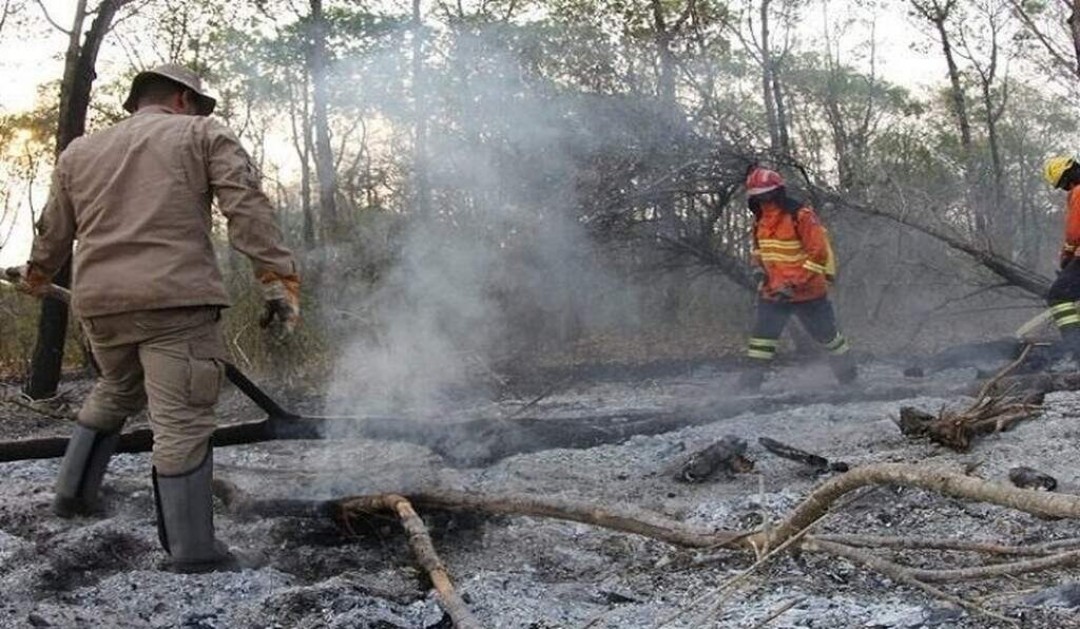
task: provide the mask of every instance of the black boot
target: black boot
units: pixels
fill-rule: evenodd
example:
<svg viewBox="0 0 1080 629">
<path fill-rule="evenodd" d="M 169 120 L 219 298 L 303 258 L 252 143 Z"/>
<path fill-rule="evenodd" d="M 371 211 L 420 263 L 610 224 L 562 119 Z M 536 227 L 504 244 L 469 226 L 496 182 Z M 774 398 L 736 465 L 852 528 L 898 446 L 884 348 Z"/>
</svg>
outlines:
<svg viewBox="0 0 1080 629">
<path fill-rule="evenodd" d="M 241 569 L 239 562 L 223 543 L 215 539 L 211 490 L 212 470 L 212 453 L 208 451 L 206 458 L 196 469 L 178 476 L 163 476 L 153 470 L 153 477 L 159 538 L 163 547 L 171 556 L 164 569 L 180 573 L 201 573 L 215 571 L 236 571 Z"/>
<path fill-rule="evenodd" d="M 829 356 L 829 363 L 832 370 L 839 383 L 844 385 L 852 383 L 857 379 L 857 369 L 856 362 L 850 351 L 841 354 L 837 354 Z"/>
<path fill-rule="evenodd" d="M 55 487 L 55 497 L 52 509 L 56 515 L 66 518 L 82 515 L 91 515 L 99 511 L 99 491 L 109 461 L 119 439 L 119 433 L 106 433 L 77 424 L 71 436 L 61 464 Z"/>
</svg>

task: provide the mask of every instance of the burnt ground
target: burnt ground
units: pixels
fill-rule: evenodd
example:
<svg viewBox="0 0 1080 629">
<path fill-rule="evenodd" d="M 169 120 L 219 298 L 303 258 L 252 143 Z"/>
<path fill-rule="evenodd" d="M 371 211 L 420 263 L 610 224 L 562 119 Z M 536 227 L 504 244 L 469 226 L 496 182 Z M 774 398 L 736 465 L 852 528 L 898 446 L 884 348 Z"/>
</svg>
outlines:
<svg viewBox="0 0 1080 629">
<path fill-rule="evenodd" d="M 683 364 L 650 370 L 580 373 L 527 410 L 536 421 L 579 419 L 685 412 L 686 428 L 627 437 L 591 447 L 532 449 L 473 458 L 452 456 L 454 448 L 429 447 L 431 426 L 415 425 L 415 438 L 390 441 L 364 438 L 274 442 L 217 449 L 217 475 L 258 498 L 328 498 L 353 494 L 445 488 L 571 498 L 653 511 L 702 527 L 741 529 L 783 515 L 824 478 L 762 449 L 756 438 L 767 436 L 855 466 L 882 461 L 975 468 L 975 475 L 1004 482 L 1009 468 L 1025 464 L 1056 476 L 1064 493 L 1079 491 L 1080 393 L 1048 394 L 1044 415 L 1009 432 L 982 439 L 970 453 L 960 454 L 902 437 L 892 420 L 904 404 L 932 411 L 966 401 L 956 393 L 977 375 L 974 367 L 941 370 L 923 379 L 904 378 L 902 365 L 871 362 L 860 388 L 837 389 L 823 364 L 787 364 L 756 397 L 731 393 L 735 375 L 725 364 Z M 239 573 L 180 575 L 160 571 L 146 454 L 116 455 L 106 482 L 106 516 L 96 519 L 59 520 L 48 511 L 58 460 L 0 463 L 0 627 L 333 627 L 412 628 L 449 626 L 393 521 L 375 521 L 345 532 L 329 521 L 282 517 L 251 519 L 218 513 L 219 536 L 262 565 Z M 779 557 L 719 601 L 713 595 L 718 585 L 751 565 L 748 555 L 685 550 L 647 539 L 574 523 L 535 518 L 428 514 L 437 547 L 474 614 L 488 627 L 526 628 L 643 627 L 755 627 L 776 610 L 792 603 L 769 627 L 996 627 L 995 621 L 970 615 L 870 571 L 821 555 Z M 1044 520 L 997 507 L 961 502 L 917 490 L 881 488 L 866 494 L 821 522 L 819 531 L 957 537 L 1020 544 L 1077 536 L 1075 522 Z M 1031 628 L 1080 626 L 1080 568 L 945 587 Z M 678 483 L 673 472 L 688 453 L 730 434 L 747 440 L 756 471 L 699 484 Z M 10 403 L 2 405 L 5 439 L 64 435 L 69 424 Z M 495 402 L 459 399 L 440 422 L 512 416 L 533 394 Z M 221 405 L 223 421 L 250 421 L 261 414 L 234 392 Z M 971 557 L 941 553 L 899 557 L 926 567 L 961 567 Z M 67 394 L 74 405 L 85 392 L 86 382 L 75 382 Z"/>
</svg>

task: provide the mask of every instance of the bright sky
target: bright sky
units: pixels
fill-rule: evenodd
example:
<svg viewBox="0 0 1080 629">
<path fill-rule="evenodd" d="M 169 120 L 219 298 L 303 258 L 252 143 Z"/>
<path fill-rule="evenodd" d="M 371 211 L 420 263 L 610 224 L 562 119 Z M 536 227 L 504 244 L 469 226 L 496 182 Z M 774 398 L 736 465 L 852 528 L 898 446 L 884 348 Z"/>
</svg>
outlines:
<svg viewBox="0 0 1080 629">
<path fill-rule="evenodd" d="M 924 54 L 912 51 L 911 44 L 922 39 L 922 35 L 910 26 L 902 10 L 903 3 L 888 2 L 882 7 L 866 9 L 851 9 L 856 5 L 848 0 L 829 0 L 821 7 L 809 9 L 803 17 L 804 28 L 799 34 L 805 46 L 814 45 L 816 38 L 823 47 L 826 17 L 833 22 L 838 14 L 846 18 L 874 15 L 878 25 L 876 29 L 878 43 L 877 64 L 879 75 L 916 91 L 945 79 L 944 63 L 936 53 Z M 41 24 L 40 9 L 33 3 L 27 3 L 26 10 L 32 12 L 34 27 L 19 27 L 21 33 L 14 37 L 10 21 L 0 36 L 0 76 L 5 77 L 0 93 L 0 111 L 11 112 L 31 108 L 34 104 L 39 86 L 58 79 L 62 73 L 62 56 L 67 44 L 66 35 L 47 25 Z M 28 253 L 31 232 L 29 211 L 25 209 L 19 213 L 13 236 L 0 251 L 0 266 L 21 263 Z M 99 58 L 98 75 L 107 78 L 111 73 L 121 71 L 127 62 L 117 50 L 105 45 Z M 53 21 L 61 25 L 69 25 L 75 11 L 72 0 L 41 0 Z M 846 34 L 832 34 L 843 50 L 867 37 L 867 26 L 854 24 Z M 7 234 L 11 221 L 0 225 L 0 234 Z"/>
</svg>

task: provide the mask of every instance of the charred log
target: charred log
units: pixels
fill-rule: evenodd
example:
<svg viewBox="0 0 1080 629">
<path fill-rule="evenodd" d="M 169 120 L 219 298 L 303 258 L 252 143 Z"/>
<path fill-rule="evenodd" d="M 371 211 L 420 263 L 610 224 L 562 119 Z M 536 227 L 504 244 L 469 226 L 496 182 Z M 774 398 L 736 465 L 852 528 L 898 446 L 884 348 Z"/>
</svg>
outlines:
<svg viewBox="0 0 1080 629">
<path fill-rule="evenodd" d="M 711 479 L 720 474 L 729 479 L 737 473 L 745 473 L 754 470 L 754 462 L 745 456 L 747 445 L 745 441 L 732 435 L 728 435 L 720 440 L 702 449 L 691 454 L 680 467 L 676 479 L 683 482 L 694 483 L 703 482 Z"/>
<path fill-rule="evenodd" d="M 915 438 L 927 436 L 931 426 L 937 419 L 935 416 L 920 409 L 908 406 L 905 406 L 900 408 L 900 413 L 898 425 L 903 435 L 911 438 Z"/>
<path fill-rule="evenodd" d="M 284 409 L 247 380 L 235 382 L 242 391 L 249 383 L 254 389 L 248 393 L 270 416 L 263 420 L 219 427 L 211 438 L 217 447 L 278 440 L 344 438 L 364 438 L 409 442 L 428 447 L 443 456 L 451 465 L 468 466 L 484 465 L 513 455 L 557 448 L 586 448 L 621 442 L 634 436 L 660 434 L 691 426 L 706 424 L 747 412 L 766 413 L 796 405 L 873 400 L 903 399 L 926 393 L 926 387 L 897 387 L 851 391 L 827 391 L 795 392 L 779 395 L 729 399 L 705 406 L 658 410 L 641 410 L 576 417 L 546 417 L 484 418 L 449 424 L 422 423 L 408 417 L 333 417 L 303 416 Z M 66 437 L 0 442 L 0 462 L 62 457 L 67 443 Z M 152 446 L 152 432 L 146 428 L 123 434 L 118 447 L 120 452 L 147 452 Z"/>
<path fill-rule="evenodd" d="M 1008 475 L 1010 482 L 1017 487 L 1021 488 L 1034 489 L 1046 491 L 1052 491 L 1056 490 L 1058 483 L 1054 477 L 1029 467 L 1025 466 L 1019 466 L 1010 469 Z"/>
<path fill-rule="evenodd" d="M 1065 357 L 1068 352 L 1058 344 L 1044 343 L 1032 344 L 1016 338 L 1003 338 L 993 340 L 959 344 L 941 350 L 927 357 L 914 361 L 905 368 L 904 375 L 908 377 L 920 377 L 947 369 L 964 368 L 974 368 L 983 371 L 1015 360 L 1030 346 L 1025 360 L 1013 370 L 1014 375 L 1039 373 L 1055 361 Z"/>
<path fill-rule="evenodd" d="M 761 437 L 757 440 L 766 450 L 780 457 L 800 463 L 809 467 L 816 473 L 821 474 L 829 472 L 845 472 L 849 470 L 849 465 L 843 461 L 831 462 L 827 458 L 801 450 L 767 437 Z"/>
</svg>

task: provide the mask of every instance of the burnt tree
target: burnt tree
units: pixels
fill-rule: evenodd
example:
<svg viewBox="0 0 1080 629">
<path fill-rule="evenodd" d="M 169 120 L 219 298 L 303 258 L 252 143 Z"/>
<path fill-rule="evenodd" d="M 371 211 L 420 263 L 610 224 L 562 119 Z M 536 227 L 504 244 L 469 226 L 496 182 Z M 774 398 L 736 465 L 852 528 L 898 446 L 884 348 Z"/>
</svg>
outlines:
<svg viewBox="0 0 1080 629">
<path fill-rule="evenodd" d="M 117 12 L 132 0 L 102 0 L 94 13 L 95 17 L 80 46 L 80 39 L 85 21 L 90 14 L 87 10 L 87 0 L 78 0 L 72 27 L 68 32 L 69 42 L 65 57 L 65 67 L 61 85 L 55 150 L 57 156 L 76 138 L 85 133 L 92 84 L 96 77 L 95 66 L 101 44 L 111 27 Z M 40 311 L 37 340 L 33 353 L 29 376 L 23 392 L 31 398 L 36 400 L 54 396 L 59 383 L 68 321 L 68 305 L 54 298 L 44 298 Z M 54 279 L 55 283 L 63 287 L 69 286 L 71 278 L 71 263 L 70 258 Z"/>
</svg>

